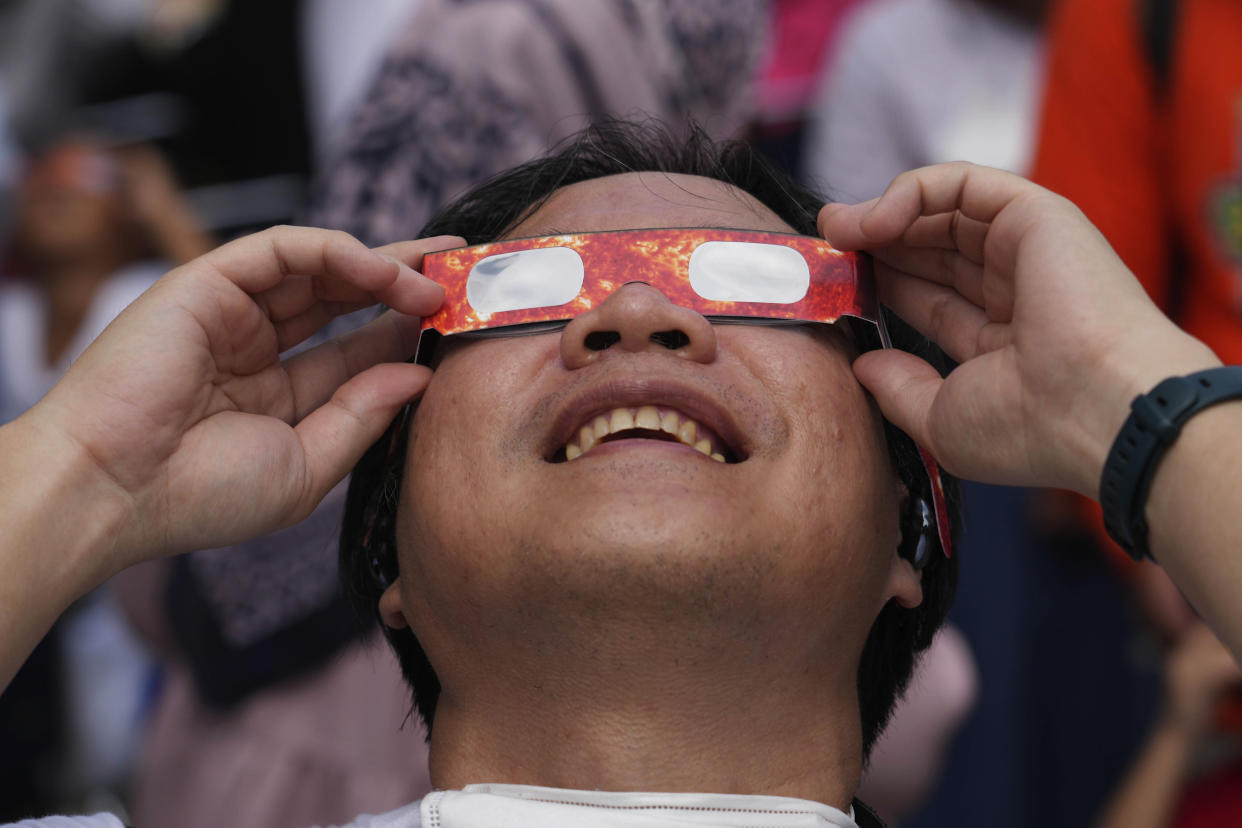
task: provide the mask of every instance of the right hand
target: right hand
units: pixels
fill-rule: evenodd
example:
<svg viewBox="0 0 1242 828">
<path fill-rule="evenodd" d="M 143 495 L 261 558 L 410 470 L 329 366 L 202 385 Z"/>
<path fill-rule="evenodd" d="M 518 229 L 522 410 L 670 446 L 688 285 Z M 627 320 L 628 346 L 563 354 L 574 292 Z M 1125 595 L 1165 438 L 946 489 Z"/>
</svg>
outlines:
<svg viewBox="0 0 1242 828">
<path fill-rule="evenodd" d="M 177 551 L 227 545 L 290 525 L 304 518 L 379 436 L 400 407 L 422 392 L 430 376 L 427 368 L 402 362 L 413 352 L 420 318 L 437 310 L 443 290 L 416 272 L 424 253 L 463 244 L 458 237 L 440 237 L 393 244 L 375 253 L 342 232 L 282 226 L 234 241 L 168 273 L 114 321 L 43 400 L 14 424 L 33 430 L 32 445 L 43 441 L 84 459 L 92 498 L 116 505 L 119 526 L 101 560 L 91 560 L 106 575 L 144 559 Z M 394 308 L 362 328 L 282 361 L 280 355 L 337 316 L 378 302 Z"/>
<path fill-rule="evenodd" d="M 838 249 L 867 249 L 874 255 L 881 299 L 961 364 L 945 379 L 914 355 L 892 350 L 866 352 L 854 363 L 857 378 L 872 392 L 885 415 L 929 451 L 951 473 L 985 482 L 1069 488 L 1096 499 L 1104 460 L 1134 398 L 1166 377 L 1220 364 L 1207 348 L 1178 329 L 1157 309 L 1102 236 L 1070 202 L 1022 178 L 994 169 L 959 163 L 923 168 L 898 176 L 880 198 L 857 205 L 828 204 L 819 215 L 820 232 Z"/>
</svg>

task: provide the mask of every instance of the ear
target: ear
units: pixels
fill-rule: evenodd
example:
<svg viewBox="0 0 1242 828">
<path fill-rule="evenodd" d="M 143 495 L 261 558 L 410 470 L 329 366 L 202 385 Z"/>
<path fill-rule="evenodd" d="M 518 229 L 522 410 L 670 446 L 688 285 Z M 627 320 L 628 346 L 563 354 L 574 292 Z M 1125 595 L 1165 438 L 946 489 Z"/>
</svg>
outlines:
<svg viewBox="0 0 1242 828">
<path fill-rule="evenodd" d="M 380 616 L 384 624 L 391 629 L 398 629 L 407 628 L 409 624 L 402 607 L 400 589 L 400 577 L 398 576 L 385 590 L 381 596 L 378 604 Z"/>
<path fill-rule="evenodd" d="M 919 606 L 922 602 L 921 570 L 925 561 L 915 562 L 915 549 L 925 549 L 925 544 L 920 542 L 920 533 L 928 533 L 930 520 L 928 509 L 921 499 L 912 497 L 905 486 L 901 484 L 902 517 L 899 524 L 900 539 L 892 555 L 885 599 L 895 598 L 902 607 L 909 609 Z M 922 524 L 920 529 L 910 511 L 921 508 L 918 522 Z M 907 537 L 907 533 L 914 533 L 915 537 Z"/>
<path fill-rule="evenodd" d="M 923 597 L 921 579 L 921 571 L 914 566 L 910 561 L 902 557 L 894 550 L 891 560 L 890 570 L 886 587 L 886 598 L 896 598 L 899 605 L 910 610 L 922 604 Z"/>
</svg>

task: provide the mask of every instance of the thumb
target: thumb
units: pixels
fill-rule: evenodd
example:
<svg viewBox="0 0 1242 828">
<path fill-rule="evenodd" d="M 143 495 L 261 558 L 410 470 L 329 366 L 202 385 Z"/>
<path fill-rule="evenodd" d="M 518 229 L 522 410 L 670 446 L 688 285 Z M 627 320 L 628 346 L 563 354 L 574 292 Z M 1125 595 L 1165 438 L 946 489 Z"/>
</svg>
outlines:
<svg viewBox="0 0 1242 828">
<path fill-rule="evenodd" d="M 911 354 L 899 350 L 885 349 L 865 353 L 858 357 L 853 364 L 855 375 L 861 384 L 872 394 L 885 417 L 915 441 L 938 457 L 933 445 L 930 425 L 930 414 L 933 402 L 944 380 L 933 366 Z"/>
<path fill-rule="evenodd" d="M 309 482 L 299 514 L 308 514 L 331 489 L 350 472 L 364 453 L 385 431 L 404 405 L 423 393 L 432 373 L 425 367 L 403 363 L 384 363 L 363 371 L 341 386 L 329 401 L 306 416 L 295 428 L 305 453 Z"/>
</svg>

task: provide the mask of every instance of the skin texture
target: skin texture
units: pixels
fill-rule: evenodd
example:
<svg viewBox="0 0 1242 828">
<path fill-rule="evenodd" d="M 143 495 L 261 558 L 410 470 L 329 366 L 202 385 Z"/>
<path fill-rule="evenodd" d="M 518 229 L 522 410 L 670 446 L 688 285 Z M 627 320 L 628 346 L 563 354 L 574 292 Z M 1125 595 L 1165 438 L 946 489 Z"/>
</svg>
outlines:
<svg viewBox="0 0 1242 828">
<path fill-rule="evenodd" d="M 401 576 L 380 604 L 390 625 L 412 623 L 442 682 L 432 746 L 432 782 L 446 788 L 481 781 L 552 784 L 578 788 L 742 791 L 794 795 L 847 807 L 860 772 L 856 681 L 861 646 L 876 615 L 890 597 L 912 606 L 922 599 L 916 572 L 898 557 L 900 486 L 890 467 L 878 413 L 852 375 L 850 346 L 838 331 L 711 324 L 647 285 L 628 284 L 557 334 L 459 343 L 443 356 L 414 421 L 398 528 Z M 559 192 L 512 231 L 512 235 L 661 226 L 709 225 L 791 231 L 750 197 L 716 181 L 686 176 L 634 173 L 575 184 Z M 579 426 L 600 410 L 644 404 L 711 409 L 733 424 L 745 462 L 723 465 L 676 443 L 638 439 L 606 444 L 573 461 L 552 464 L 562 417 Z M 685 332 L 689 343 L 673 351 L 649 339 L 652 332 Z M 619 333 L 621 341 L 604 351 L 586 347 L 587 335 L 603 331 Z M 763 705 L 737 705 L 747 697 L 766 699 Z"/>
</svg>

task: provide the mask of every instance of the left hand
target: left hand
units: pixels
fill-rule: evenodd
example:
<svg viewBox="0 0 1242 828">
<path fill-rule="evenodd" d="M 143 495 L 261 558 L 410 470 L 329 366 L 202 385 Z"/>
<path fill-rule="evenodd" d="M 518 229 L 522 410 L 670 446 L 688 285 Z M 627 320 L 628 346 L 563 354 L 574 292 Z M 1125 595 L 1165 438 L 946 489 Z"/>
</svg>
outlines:
<svg viewBox="0 0 1242 828">
<path fill-rule="evenodd" d="M 913 355 L 891 350 L 866 352 L 855 361 L 856 377 L 872 392 L 885 415 L 929 451 L 952 473 L 986 482 L 1069 488 L 1096 499 L 1103 462 L 1134 398 L 1170 374 L 1185 373 L 1220 363 L 1206 347 L 1181 331 L 1158 310 L 1101 235 L 1071 202 L 1015 175 L 960 162 L 924 168 L 899 175 L 880 198 L 857 205 L 827 204 L 818 221 L 824 238 L 842 250 L 866 249 L 873 253 L 881 299 L 960 364 L 946 379 Z"/>
</svg>

